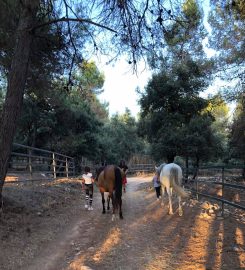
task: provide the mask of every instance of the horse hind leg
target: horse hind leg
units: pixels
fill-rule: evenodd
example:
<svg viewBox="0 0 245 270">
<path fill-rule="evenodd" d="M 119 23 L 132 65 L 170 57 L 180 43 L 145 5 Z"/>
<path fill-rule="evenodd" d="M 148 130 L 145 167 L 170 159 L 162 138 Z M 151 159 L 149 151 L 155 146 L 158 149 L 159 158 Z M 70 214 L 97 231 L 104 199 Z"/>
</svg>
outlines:
<svg viewBox="0 0 245 270">
<path fill-rule="evenodd" d="M 122 199 L 120 199 L 119 204 L 119 215 L 120 219 L 123 219 L 122 210 Z"/>
<path fill-rule="evenodd" d="M 102 199 L 102 204 L 103 208 L 102 213 L 105 214 L 106 213 L 105 208 L 105 202 L 104 193 L 101 193 Z"/>
<path fill-rule="evenodd" d="M 110 209 L 110 196 L 108 196 L 107 199 L 107 211 L 111 210 Z"/>
<path fill-rule="evenodd" d="M 173 215 L 172 200 L 172 192 L 171 188 L 168 188 L 167 190 L 169 201 L 169 215 Z"/>
<path fill-rule="evenodd" d="M 112 222 L 115 221 L 115 208 L 116 208 L 114 195 L 113 193 L 111 198 L 112 200 Z"/>
<path fill-rule="evenodd" d="M 179 216 L 183 216 L 183 210 L 181 204 L 181 198 L 182 197 L 178 196 L 179 207 L 178 212 L 179 210 Z"/>
<path fill-rule="evenodd" d="M 163 186 L 161 186 L 162 194 L 161 193 L 162 199 L 161 206 L 164 206 L 164 202 L 165 192 L 165 187 Z"/>
</svg>

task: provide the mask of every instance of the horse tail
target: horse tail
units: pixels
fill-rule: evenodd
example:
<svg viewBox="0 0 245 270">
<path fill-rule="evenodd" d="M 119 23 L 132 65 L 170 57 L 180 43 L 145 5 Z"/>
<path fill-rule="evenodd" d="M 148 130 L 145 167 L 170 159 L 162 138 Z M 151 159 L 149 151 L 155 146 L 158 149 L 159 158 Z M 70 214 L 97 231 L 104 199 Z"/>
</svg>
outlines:
<svg viewBox="0 0 245 270">
<path fill-rule="evenodd" d="M 175 167 L 171 168 L 170 173 L 170 183 L 171 183 L 173 188 L 179 196 L 184 197 L 182 198 L 186 198 L 190 195 L 180 186 L 180 184 L 178 180 L 178 172 L 177 168 L 173 168 Z"/>
<path fill-rule="evenodd" d="M 117 167 L 116 166 L 114 170 L 115 172 L 115 197 L 117 204 L 121 198 L 122 194 L 122 179 L 121 170 Z"/>
</svg>

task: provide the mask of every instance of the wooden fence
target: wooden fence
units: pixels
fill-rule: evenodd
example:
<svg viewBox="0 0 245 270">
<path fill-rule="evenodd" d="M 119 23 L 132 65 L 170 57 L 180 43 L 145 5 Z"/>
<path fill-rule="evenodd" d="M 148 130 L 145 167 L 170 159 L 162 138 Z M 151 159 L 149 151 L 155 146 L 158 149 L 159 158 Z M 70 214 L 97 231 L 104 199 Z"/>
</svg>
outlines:
<svg viewBox="0 0 245 270">
<path fill-rule="evenodd" d="M 129 168 L 128 172 L 129 174 L 142 173 L 153 173 L 155 170 L 155 163 L 153 159 L 148 155 L 133 155 L 127 163 Z"/>
<path fill-rule="evenodd" d="M 5 181 L 10 183 L 14 182 L 50 180 L 62 177 L 68 177 L 75 176 L 75 162 L 74 158 L 59 153 L 14 143 L 9 164 L 8 173 Z M 191 190 L 197 198 L 201 196 L 221 202 L 223 213 L 225 204 L 232 206 L 239 209 L 245 210 L 245 191 L 244 166 L 210 166 L 208 167 L 200 167 L 198 170 L 198 177 L 194 180 L 188 180 L 192 185 Z M 129 174 L 142 173 L 155 173 L 155 164 L 151 161 L 147 163 L 137 163 L 141 161 L 139 160 L 135 163 L 130 161 L 129 168 Z M 84 166 L 89 165 L 93 168 L 93 164 L 91 164 L 85 158 L 80 165 Z M 230 197 L 233 193 L 234 198 Z M 189 172 L 193 170 L 190 167 Z M 239 194 L 241 195 L 239 200 Z"/>
<path fill-rule="evenodd" d="M 195 194 L 197 199 L 200 196 L 206 197 L 210 199 L 215 200 L 221 203 L 222 213 L 224 212 L 224 205 L 229 205 L 239 209 L 245 210 L 245 190 L 244 167 L 242 166 L 211 166 L 207 167 L 203 167 L 199 168 L 197 179 L 188 181 L 193 184 L 191 191 Z"/>
<path fill-rule="evenodd" d="M 245 210 L 245 189 L 244 166 L 209 166 L 207 167 L 201 167 L 198 169 L 197 176 L 195 180 L 190 180 L 187 182 L 192 183 L 191 192 L 195 195 L 197 199 L 201 196 L 220 202 L 221 204 L 222 214 L 224 211 L 224 205 L 229 205 L 242 210 Z M 155 164 L 151 163 L 146 164 L 132 164 L 129 168 L 129 173 L 148 172 L 155 172 Z M 194 168 L 188 168 L 188 172 L 192 176 L 195 170 Z M 185 175 L 186 170 L 184 167 L 183 171 L 184 171 L 183 175 Z M 187 176 L 188 179 L 188 173 Z"/>
<path fill-rule="evenodd" d="M 155 164 L 133 164 L 129 165 L 129 167 L 128 174 L 145 173 L 153 173 L 155 170 Z"/>
<path fill-rule="evenodd" d="M 75 172 L 75 167 L 74 158 L 58 153 L 50 151 L 14 143 L 9 163 L 8 174 L 7 172 L 6 182 L 20 182 L 27 181 L 46 180 L 50 180 L 55 179 L 58 177 L 67 177 L 74 176 Z"/>
</svg>

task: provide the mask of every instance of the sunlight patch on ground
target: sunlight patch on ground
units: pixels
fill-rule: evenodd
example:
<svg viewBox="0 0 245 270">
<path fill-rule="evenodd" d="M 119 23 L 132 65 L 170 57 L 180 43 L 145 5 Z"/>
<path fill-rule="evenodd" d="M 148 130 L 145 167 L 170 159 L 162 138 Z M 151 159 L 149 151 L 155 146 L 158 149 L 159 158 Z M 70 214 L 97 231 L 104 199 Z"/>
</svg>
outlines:
<svg viewBox="0 0 245 270">
<path fill-rule="evenodd" d="M 144 224 L 148 224 L 150 221 L 159 222 L 160 220 L 163 216 L 163 209 L 162 209 L 159 204 L 159 208 L 158 206 L 156 210 L 152 209 L 152 212 L 149 212 L 140 218 L 136 219 L 138 220 L 129 225 L 129 229 L 132 230 L 136 229 Z"/>
<path fill-rule="evenodd" d="M 191 233 L 190 239 L 186 245 L 187 248 L 182 255 L 181 261 L 182 261 L 179 267 L 179 269 L 190 270 L 198 269 L 199 270 L 206 270 L 206 268 L 205 264 L 207 260 L 208 254 L 207 246 L 208 248 L 208 246 L 211 229 L 212 222 L 206 221 L 197 217 L 194 225 L 193 230 L 194 233 Z"/>
<path fill-rule="evenodd" d="M 244 237 L 244 233 L 240 228 L 236 228 L 235 237 L 237 238 L 235 238 L 237 246 L 238 246 L 238 251 L 237 249 L 238 254 L 239 262 L 240 260 L 240 265 L 241 269 L 245 269 L 245 251 L 244 240 L 245 242 Z"/>
<path fill-rule="evenodd" d="M 174 240 L 171 244 L 171 249 L 168 245 L 164 245 L 159 249 L 158 245 L 156 251 L 152 257 L 149 261 L 149 263 L 145 265 L 144 270 L 159 270 L 159 265 L 161 265 L 161 269 L 173 269 L 180 270 L 179 265 L 178 251 L 181 246 L 182 246 L 181 239 L 182 238 L 180 234 L 176 233 L 176 228 L 181 225 L 181 219 L 177 224 L 173 221 L 177 221 L 175 217 L 174 219 L 172 215 L 166 215 L 164 218 L 164 224 L 160 233 L 159 231 L 159 241 L 160 243 L 164 243 L 164 239 L 166 239 L 166 236 Z M 171 219 L 166 220 L 167 216 L 173 218 Z M 177 252 L 172 252 L 172 250 L 174 250 Z M 147 253 L 145 253 L 146 257 Z"/>
<path fill-rule="evenodd" d="M 243 246 L 244 244 L 244 236 L 242 230 L 240 228 L 236 228 L 236 240 L 237 244 Z"/>
<path fill-rule="evenodd" d="M 119 228 L 113 228 L 109 234 L 107 239 L 104 242 L 97 252 L 95 254 L 93 257 L 93 259 L 95 262 L 99 262 L 104 259 L 102 258 L 107 255 L 120 241 L 121 236 L 121 232 Z"/>
<path fill-rule="evenodd" d="M 120 244 L 121 232 L 119 228 L 113 228 L 108 235 L 108 236 L 102 245 L 98 249 L 97 251 L 92 258 L 94 262 L 98 263 L 102 261 L 104 257 L 108 255 L 108 254 L 119 242 Z M 87 266 L 85 266 L 86 261 L 88 258 L 89 254 L 87 252 L 86 254 L 80 255 L 76 257 L 74 261 L 70 264 L 67 270 L 90 270 L 92 269 Z"/>
<path fill-rule="evenodd" d="M 222 261 L 222 254 L 224 239 L 224 225 L 222 221 L 220 224 L 220 225 L 218 237 L 217 236 L 215 247 L 215 251 L 214 249 L 215 254 L 213 255 L 214 257 L 214 266 L 213 264 L 214 269 L 221 269 Z"/>
<path fill-rule="evenodd" d="M 153 262 L 148 265 L 145 266 L 144 270 L 159 270 L 159 261 L 161 261 L 161 266 L 162 268 L 160 269 L 169 269 L 169 262 L 168 264 L 169 258 L 166 258 L 166 255 L 164 255 L 158 254 L 158 259 L 155 265 L 154 260 L 152 260 Z"/>
<path fill-rule="evenodd" d="M 84 264 L 85 256 L 85 255 L 81 255 L 78 257 L 71 263 L 70 264 L 67 269 L 68 270 L 84 270 L 87 268 L 85 268 L 86 266 L 82 265 Z"/>
</svg>

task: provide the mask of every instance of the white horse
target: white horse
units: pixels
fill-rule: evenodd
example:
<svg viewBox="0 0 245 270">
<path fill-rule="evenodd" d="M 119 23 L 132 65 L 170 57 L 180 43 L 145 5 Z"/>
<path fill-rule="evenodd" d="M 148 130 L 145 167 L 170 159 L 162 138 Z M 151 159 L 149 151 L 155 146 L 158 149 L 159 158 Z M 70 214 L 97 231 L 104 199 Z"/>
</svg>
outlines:
<svg viewBox="0 0 245 270">
<path fill-rule="evenodd" d="M 173 214 L 172 203 L 172 190 L 173 190 L 177 193 L 178 197 L 179 207 L 179 216 L 183 216 L 183 211 L 181 205 L 181 197 L 187 197 L 190 195 L 181 187 L 182 181 L 182 170 L 180 166 L 176 164 L 172 163 L 167 164 L 164 163 L 159 166 L 160 167 L 156 167 L 157 174 L 160 175 L 160 180 L 162 192 L 162 205 L 164 204 L 163 201 L 163 196 L 166 188 L 169 200 L 169 214 L 171 215 Z"/>
</svg>

